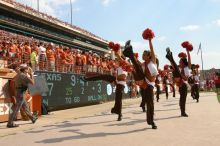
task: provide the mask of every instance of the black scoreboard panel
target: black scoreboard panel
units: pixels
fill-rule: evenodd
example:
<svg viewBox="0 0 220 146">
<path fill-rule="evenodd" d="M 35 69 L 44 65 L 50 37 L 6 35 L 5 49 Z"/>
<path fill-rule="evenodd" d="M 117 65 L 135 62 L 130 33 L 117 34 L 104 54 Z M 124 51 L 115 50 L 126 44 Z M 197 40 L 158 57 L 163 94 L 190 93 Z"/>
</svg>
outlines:
<svg viewBox="0 0 220 146">
<path fill-rule="evenodd" d="M 42 94 L 44 104 L 45 103 L 47 103 L 49 109 L 52 110 L 74 107 L 78 106 L 91 104 L 98 103 L 101 101 L 107 101 L 114 100 L 115 92 L 115 86 L 107 82 L 101 81 L 92 82 L 92 81 L 88 82 L 84 82 L 84 81 L 80 79 L 80 75 L 77 74 L 65 73 L 49 72 L 43 71 L 39 71 L 34 74 L 39 75 L 43 75 L 45 78 L 47 82 L 49 90 L 48 92 Z M 126 86 L 124 92 L 124 98 L 130 97 L 129 96 L 129 90 L 128 86 Z"/>
</svg>

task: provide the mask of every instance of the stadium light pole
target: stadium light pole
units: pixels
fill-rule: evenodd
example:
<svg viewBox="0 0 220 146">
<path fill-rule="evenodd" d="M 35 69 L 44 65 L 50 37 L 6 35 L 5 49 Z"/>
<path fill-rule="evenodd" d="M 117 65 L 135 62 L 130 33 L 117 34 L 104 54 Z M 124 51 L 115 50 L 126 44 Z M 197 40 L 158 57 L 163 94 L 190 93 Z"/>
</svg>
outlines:
<svg viewBox="0 0 220 146">
<path fill-rule="evenodd" d="M 37 0 L 37 9 L 39 13 L 39 0 Z"/>
<path fill-rule="evenodd" d="M 72 24 L 72 0 L 70 0 L 70 6 L 71 18 L 71 26 Z"/>
</svg>

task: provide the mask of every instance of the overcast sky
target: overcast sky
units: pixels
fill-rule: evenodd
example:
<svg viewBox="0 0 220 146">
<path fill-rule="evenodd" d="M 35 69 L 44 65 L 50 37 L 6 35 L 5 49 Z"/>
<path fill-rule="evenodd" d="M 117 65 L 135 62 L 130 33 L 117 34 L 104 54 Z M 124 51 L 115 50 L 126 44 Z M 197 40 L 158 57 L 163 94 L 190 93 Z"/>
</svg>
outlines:
<svg viewBox="0 0 220 146">
<path fill-rule="evenodd" d="M 135 52 L 139 52 L 139 57 L 143 50 L 148 49 L 148 42 L 142 39 L 142 33 L 145 28 L 150 28 L 155 32 L 155 36 L 153 43 L 156 53 L 160 61 L 160 67 L 162 68 L 164 64 L 168 63 L 165 57 L 165 49 L 169 46 L 173 52 L 176 59 L 178 59 L 178 53 L 186 50 L 181 47 L 181 43 L 186 40 L 191 42 L 195 48 L 191 54 L 192 56 L 192 62 L 201 66 L 201 57 L 197 53 L 200 42 L 202 47 L 204 63 L 204 69 L 216 68 L 220 68 L 220 0 L 72 0 L 73 8 L 73 24 L 78 26 L 91 32 L 109 41 L 121 42 L 123 45 L 126 40 L 131 39 Z M 39 0 L 40 4 L 40 11 L 47 13 L 62 20 L 70 23 L 70 0 Z M 36 0 L 17 0 L 17 1 L 28 5 L 34 8 L 37 8 Z"/>
</svg>

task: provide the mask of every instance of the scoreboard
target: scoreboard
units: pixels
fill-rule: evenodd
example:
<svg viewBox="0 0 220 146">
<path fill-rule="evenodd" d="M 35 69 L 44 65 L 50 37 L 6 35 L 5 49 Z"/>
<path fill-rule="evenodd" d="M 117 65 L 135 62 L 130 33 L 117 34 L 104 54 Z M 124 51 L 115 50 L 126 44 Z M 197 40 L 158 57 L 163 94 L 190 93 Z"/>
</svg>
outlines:
<svg viewBox="0 0 220 146">
<path fill-rule="evenodd" d="M 48 91 L 42 94 L 43 99 L 42 101 L 48 105 L 49 110 L 53 110 L 67 108 L 85 105 L 91 104 L 98 103 L 102 101 L 107 101 L 114 100 L 115 93 L 115 89 L 116 87 L 111 84 L 107 82 L 101 81 L 94 81 L 84 82 L 84 81 L 80 79 L 81 75 L 69 73 L 48 72 L 44 71 L 37 71 L 35 74 L 39 76 L 44 76 L 46 80 L 48 87 Z M 124 90 L 123 98 L 128 98 L 129 96 L 129 89 L 127 85 L 126 86 Z"/>
</svg>

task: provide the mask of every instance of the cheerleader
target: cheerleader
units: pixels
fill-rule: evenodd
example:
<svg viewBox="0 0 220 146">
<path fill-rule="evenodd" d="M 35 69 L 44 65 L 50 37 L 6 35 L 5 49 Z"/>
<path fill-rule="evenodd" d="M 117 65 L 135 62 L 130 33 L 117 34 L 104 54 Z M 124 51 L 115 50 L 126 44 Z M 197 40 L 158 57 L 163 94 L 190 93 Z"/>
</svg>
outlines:
<svg viewBox="0 0 220 146">
<path fill-rule="evenodd" d="M 196 65 L 192 66 L 192 77 L 193 83 L 191 89 L 191 94 L 193 98 L 194 100 L 195 98 L 198 104 L 199 100 L 199 80 L 198 71 L 199 65 Z"/>
<path fill-rule="evenodd" d="M 142 58 L 144 59 L 144 63 L 140 64 L 134 56 L 133 49 L 131 45 L 130 46 L 130 41 L 127 41 L 125 45 L 125 49 L 123 52 L 124 56 L 128 57 L 131 61 L 133 65 L 135 71 L 133 72 L 134 74 L 134 78 L 136 82 L 136 84 L 140 86 L 143 90 L 143 95 L 145 99 L 145 103 L 147 107 L 147 123 L 152 126 L 152 129 L 157 129 L 157 127 L 154 121 L 154 101 L 153 103 L 154 95 L 154 91 L 153 91 L 155 83 L 156 76 L 157 74 L 156 59 L 152 43 L 152 38 L 154 37 L 146 38 L 149 40 L 150 50 L 151 51 L 144 51 L 143 54 Z M 154 33 L 151 31 L 150 29 L 151 33 Z M 149 29 L 146 30 L 149 31 Z M 144 33 L 146 31 L 145 29 Z"/>
<path fill-rule="evenodd" d="M 116 72 L 116 76 L 111 75 L 97 74 L 90 77 L 88 77 L 86 76 L 81 79 L 87 81 L 92 81 L 103 80 L 111 83 L 116 85 L 115 102 L 114 106 L 111 110 L 111 113 L 114 113 L 118 115 L 118 119 L 116 120 L 121 121 L 122 119 L 122 97 L 124 88 L 125 88 L 127 76 L 127 71 L 122 67 L 125 65 L 123 59 L 119 58 L 118 57 L 118 61 L 116 61 L 116 67 L 117 65 Z"/>
<path fill-rule="evenodd" d="M 187 87 L 188 79 L 190 75 L 190 69 L 188 68 L 191 68 L 191 60 L 190 53 L 188 53 L 192 50 L 191 47 L 193 46 L 188 46 L 192 44 L 189 44 L 187 41 L 187 47 L 185 47 L 187 52 L 187 56 L 186 54 L 182 52 L 177 55 L 180 57 L 179 64 L 179 68 L 173 58 L 172 52 L 171 52 L 169 48 L 167 48 L 167 52 L 166 57 L 171 63 L 174 70 L 173 71 L 174 80 L 175 80 L 177 86 L 179 86 L 179 90 L 180 96 L 179 104 L 181 112 L 181 116 L 186 117 L 188 117 L 188 114 L 186 114 L 185 109 L 187 94 Z M 187 58 L 188 56 L 188 60 Z"/>
</svg>

